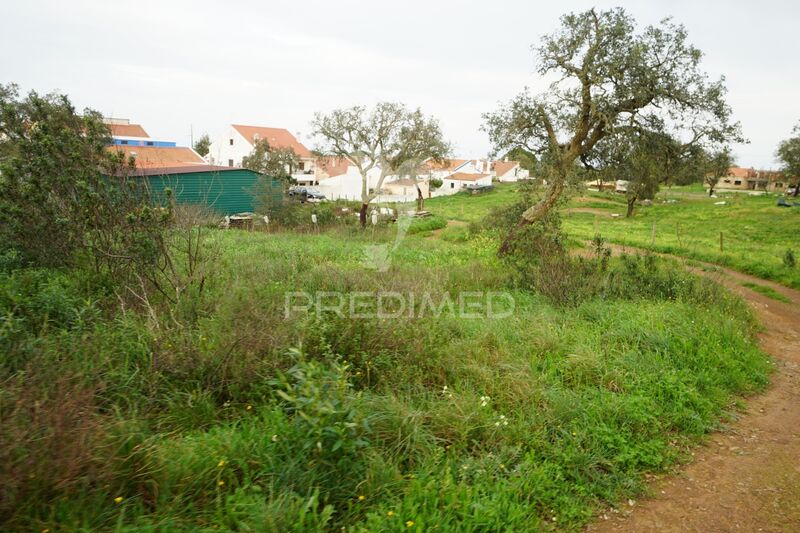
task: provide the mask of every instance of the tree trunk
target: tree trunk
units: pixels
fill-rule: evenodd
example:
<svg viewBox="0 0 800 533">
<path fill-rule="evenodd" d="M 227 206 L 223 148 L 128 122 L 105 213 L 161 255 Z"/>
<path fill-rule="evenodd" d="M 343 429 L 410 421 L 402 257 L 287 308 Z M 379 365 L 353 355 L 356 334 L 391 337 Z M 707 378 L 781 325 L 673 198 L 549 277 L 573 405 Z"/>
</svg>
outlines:
<svg viewBox="0 0 800 533">
<path fill-rule="evenodd" d="M 793 197 L 798 197 L 798 193 L 800 193 L 800 182 L 798 182 L 795 186 L 793 194 Z"/>
<path fill-rule="evenodd" d="M 635 203 L 637 199 L 636 197 L 629 197 L 627 201 L 627 207 L 626 218 L 628 218 L 632 216 L 634 211 L 635 205 Z"/>
<path fill-rule="evenodd" d="M 498 255 L 502 256 L 507 254 L 510 250 L 511 245 L 516 238 L 519 232 L 525 227 L 532 224 L 545 217 L 558 201 L 564 188 L 564 180 L 559 178 L 553 181 L 549 187 L 544 197 L 536 204 L 525 211 L 516 226 L 509 232 L 498 251 Z"/>
<path fill-rule="evenodd" d="M 416 185 L 416 189 L 418 193 L 417 204 L 417 211 L 422 211 L 424 208 L 424 197 L 422 193 L 421 189 L 417 183 Z"/>
<path fill-rule="evenodd" d="M 714 192 L 714 187 L 712 184 L 709 189 L 709 197 L 713 196 Z"/>
<path fill-rule="evenodd" d="M 368 205 L 370 204 L 364 203 L 363 202 L 359 213 L 359 218 L 360 224 L 362 228 L 365 228 L 367 224 L 367 215 Z"/>
</svg>

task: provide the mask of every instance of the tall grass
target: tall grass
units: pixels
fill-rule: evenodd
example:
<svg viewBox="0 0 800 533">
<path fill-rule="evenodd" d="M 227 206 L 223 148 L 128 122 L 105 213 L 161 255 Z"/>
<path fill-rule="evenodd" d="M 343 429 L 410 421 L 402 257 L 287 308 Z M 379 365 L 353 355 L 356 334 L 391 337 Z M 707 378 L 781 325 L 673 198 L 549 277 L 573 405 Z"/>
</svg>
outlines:
<svg viewBox="0 0 800 533">
<path fill-rule="evenodd" d="M 746 307 L 718 287 L 677 273 L 664 282 L 673 292 L 610 293 L 569 308 L 553 306 L 540 295 L 516 287 L 495 256 L 497 241 L 482 235 L 455 244 L 412 234 L 391 253 L 388 273 L 363 268 L 365 247 L 395 241 L 391 227 L 364 232 L 347 228 L 317 235 L 224 231 L 211 233 L 220 254 L 194 323 L 154 322 L 135 312 L 114 312 L 114 298 L 70 272 L 20 271 L 0 275 L 0 347 L 0 524 L 8 530 L 206 530 L 311 531 L 341 529 L 387 531 L 427 528 L 478 531 L 577 528 L 599 507 L 639 493 L 644 473 L 664 471 L 687 456 L 691 446 L 726 419 L 736 397 L 765 387 L 770 364 L 754 343 L 755 322 Z M 503 290 L 515 297 L 513 316 L 467 320 L 452 314 L 387 320 L 342 318 L 335 314 L 284 316 L 285 291 L 372 291 L 380 289 L 419 295 L 476 290 Z"/>
</svg>

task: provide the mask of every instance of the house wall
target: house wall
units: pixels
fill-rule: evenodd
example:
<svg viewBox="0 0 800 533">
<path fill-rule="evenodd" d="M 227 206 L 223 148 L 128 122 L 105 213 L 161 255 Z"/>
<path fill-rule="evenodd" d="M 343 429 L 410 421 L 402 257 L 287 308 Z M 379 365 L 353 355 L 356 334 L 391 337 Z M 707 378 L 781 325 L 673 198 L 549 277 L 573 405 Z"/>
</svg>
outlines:
<svg viewBox="0 0 800 533">
<path fill-rule="evenodd" d="M 325 195 L 328 200 L 336 200 L 341 199 L 359 201 L 361 200 L 362 184 L 362 178 L 357 168 L 351 165 L 347 167 L 347 172 L 343 174 L 319 180 L 319 185 L 315 187 L 320 192 Z M 380 175 L 380 169 L 372 169 L 368 174 L 368 187 L 373 190 L 377 185 Z"/>
<path fill-rule="evenodd" d="M 251 153 L 253 149 L 253 145 L 233 127 L 229 126 L 224 132 L 216 137 L 212 142 L 207 159 L 210 164 L 221 166 L 227 166 L 240 167 L 243 158 Z M 233 144 L 230 143 L 232 138 Z"/>
<path fill-rule="evenodd" d="M 477 180 L 473 181 L 457 180 L 445 178 L 441 187 L 435 191 L 434 196 L 439 196 L 455 194 L 462 191 L 466 190 L 471 187 L 484 186 L 493 184 L 491 174 Z"/>
<path fill-rule="evenodd" d="M 176 142 L 172 141 L 161 141 L 148 138 L 118 137 L 112 137 L 112 144 L 120 146 L 139 146 L 143 147 L 147 146 L 164 147 L 176 147 Z"/>
<path fill-rule="evenodd" d="M 283 188 L 281 183 L 274 178 L 264 177 L 247 169 L 239 169 L 228 171 L 213 171 L 147 176 L 151 190 L 156 198 L 165 199 L 165 189 L 170 187 L 177 203 L 206 206 L 220 215 L 229 215 L 242 212 L 267 210 L 271 207 L 279 204 L 283 198 Z"/>
<path fill-rule="evenodd" d="M 383 188 L 383 193 L 397 199 L 394 201 L 413 201 L 417 199 L 418 195 L 417 187 L 412 184 L 398 184 L 394 182 L 385 182 Z M 419 180 L 418 184 L 424 199 L 429 197 L 429 183 L 423 180 Z"/>
<path fill-rule="evenodd" d="M 230 126 L 224 134 L 217 136 L 210 146 L 209 154 L 205 158 L 209 164 L 232 167 L 241 167 L 243 158 L 251 154 L 254 148 L 253 144 L 236 129 Z M 297 169 L 292 176 L 300 185 L 316 185 L 318 182 L 316 174 L 316 162 L 314 157 L 304 157 L 300 159 L 302 169 Z"/>
<path fill-rule="evenodd" d="M 503 176 L 497 176 L 498 181 L 503 182 L 516 182 L 520 179 L 528 179 L 528 171 L 523 169 L 518 165 L 508 170 Z"/>
</svg>

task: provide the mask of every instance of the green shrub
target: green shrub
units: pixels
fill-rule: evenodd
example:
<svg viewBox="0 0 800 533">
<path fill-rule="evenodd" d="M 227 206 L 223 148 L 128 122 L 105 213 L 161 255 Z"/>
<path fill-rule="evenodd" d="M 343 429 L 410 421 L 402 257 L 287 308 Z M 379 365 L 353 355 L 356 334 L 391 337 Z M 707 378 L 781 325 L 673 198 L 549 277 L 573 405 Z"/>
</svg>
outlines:
<svg viewBox="0 0 800 533">
<path fill-rule="evenodd" d="M 795 268 L 797 262 L 796 257 L 793 250 L 787 249 L 783 257 L 783 264 L 788 268 Z"/>
<path fill-rule="evenodd" d="M 447 222 L 445 219 L 435 216 L 434 216 L 424 218 L 414 219 L 410 225 L 407 231 L 408 234 L 413 234 L 436 230 L 447 227 Z"/>
</svg>

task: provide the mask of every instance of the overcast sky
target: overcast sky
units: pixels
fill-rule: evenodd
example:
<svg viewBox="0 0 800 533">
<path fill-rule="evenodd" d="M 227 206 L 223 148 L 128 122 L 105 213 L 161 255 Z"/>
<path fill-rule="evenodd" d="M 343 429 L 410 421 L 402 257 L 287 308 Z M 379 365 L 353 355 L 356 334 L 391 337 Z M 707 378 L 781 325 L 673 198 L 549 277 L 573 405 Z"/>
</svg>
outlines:
<svg viewBox="0 0 800 533">
<path fill-rule="evenodd" d="M 709 2 L 687 1 L 587 2 L 575 0 L 543 4 L 529 0 L 459 1 L 356 1 L 352 0 L 261 1 L 84 1 L 4 0 L 0 12 L 0 83 L 17 82 L 24 90 L 59 91 L 68 94 L 77 108 L 91 107 L 109 116 L 128 118 L 143 125 L 151 136 L 190 144 L 190 131 L 219 135 L 230 122 L 287 128 L 307 143 L 313 113 L 344 106 L 387 100 L 402 101 L 437 117 L 459 156 L 484 157 L 490 148 L 487 136 L 480 131 L 482 115 L 526 86 L 540 87 L 530 46 L 557 28 L 559 15 L 567 11 L 622 5 L 643 25 L 671 16 L 688 28 L 690 40 L 705 53 L 704 67 L 713 76 L 726 75 L 729 101 L 751 144 L 734 147 L 739 165 L 773 168 L 775 146 L 800 119 L 800 3 L 774 0 Z"/>
</svg>

